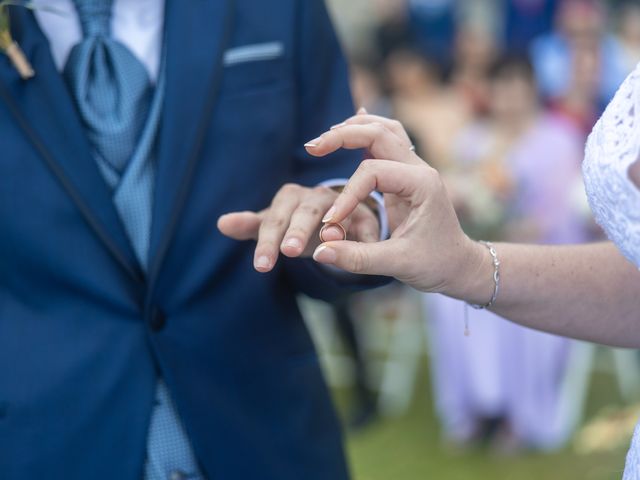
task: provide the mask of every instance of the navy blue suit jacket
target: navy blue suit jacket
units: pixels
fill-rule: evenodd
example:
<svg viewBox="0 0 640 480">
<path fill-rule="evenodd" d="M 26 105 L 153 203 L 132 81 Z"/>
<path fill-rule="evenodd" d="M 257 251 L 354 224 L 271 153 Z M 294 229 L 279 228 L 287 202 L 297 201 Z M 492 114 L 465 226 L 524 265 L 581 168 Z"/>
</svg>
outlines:
<svg viewBox="0 0 640 480">
<path fill-rule="evenodd" d="M 51 58 L 49 47 L 32 14 L 23 9 L 12 9 L 12 30 L 38 74 L 23 82 L 4 56 L 0 56 L 0 478 L 7 480 L 138 480 L 142 478 L 147 432 L 158 373 L 167 383 L 207 479 L 339 480 L 347 478 L 339 428 L 311 340 L 296 306 L 295 295 L 301 291 L 317 297 L 332 297 L 345 287 L 306 260 L 282 261 L 273 273 L 261 276 L 252 269 L 253 243 L 227 240 L 216 230 L 216 218 L 229 211 L 264 209 L 281 186 L 288 180 L 310 186 L 328 178 L 350 175 L 360 154 L 342 152 L 324 160 L 308 157 L 301 145 L 352 113 L 346 67 L 322 0 L 167 0 L 166 19 L 167 91 L 160 134 L 149 274 L 142 273 L 96 164 L 65 85 Z M 230 48 L 279 41 L 284 47 L 283 56 L 223 66 L 224 53 Z"/>
</svg>

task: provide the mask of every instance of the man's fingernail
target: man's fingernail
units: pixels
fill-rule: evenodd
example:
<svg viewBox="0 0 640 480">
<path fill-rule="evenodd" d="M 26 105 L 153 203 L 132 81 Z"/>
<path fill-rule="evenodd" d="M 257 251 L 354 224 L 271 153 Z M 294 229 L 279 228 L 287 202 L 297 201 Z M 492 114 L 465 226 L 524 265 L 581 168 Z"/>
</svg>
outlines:
<svg viewBox="0 0 640 480">
<path fill-rule="evenodd" d="M 308 148 L 314 148 L 318 147 L 323 138 L 319 137 L 306 143 L 304 146 Z"/>
<path fill-rule="evenodd" d="M 337 258 L 337 254 L 335 250 L 325 245 L 320 245 L 315 251 L 313 255 L 314 260 L 320 263 L 327 263 L 331 264 L 335 262 Z"/>
<path fill-rule="evenodd" d="M 255 268 L 259 270 L 269 269 L 271 266 L 271 261 L 269 257 L 265 256 L 260 256 L 255 262 Z"/>
<path fill-rule="evenodd" d="M 361 107 L 358 111 L 357 113 L 360 114 L 368 114 L 368 112 L 365 107 Z"/>
<path fill-rule="evenodd" d="M 302 247 L 302 243 L 299 239 L 295 238 L 288 238 L 290 239 L 286 239 L 283 243 L 283 246 L 286 247 L 297 249 L 301 249 Z"/>
<path fill-rule="evenodd" d="M 334 130 L 345 126 L 348 125 L 344 122 L 331 126 L 330 130 Z"/>
<path fill-rule="evenodd" d="M 327 225 L 323 228 L 321 238 L 325 242 L 335 240 L 345 240 L 344 231 L 340 227 L 332 225 Z"/>
<path fill-rule="evenodd" d="M 322 223 L 326 223 L 332 220 L 332 218 L 336 212 L 336 207 L 334 206 L 332 206 L 326 214 L 322 221 L 324 222 Z"/>
</svg>

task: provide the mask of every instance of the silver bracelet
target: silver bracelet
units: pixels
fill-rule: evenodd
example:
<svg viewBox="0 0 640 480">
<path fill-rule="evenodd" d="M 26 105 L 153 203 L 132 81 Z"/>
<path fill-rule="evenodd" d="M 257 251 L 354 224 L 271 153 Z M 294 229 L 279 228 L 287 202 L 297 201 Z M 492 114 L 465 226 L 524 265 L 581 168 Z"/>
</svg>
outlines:
<svg viewBox="0 0 640 480">
<path fill-rule="evenodd" d="M 469 306 L 477 310 L 484 310 L 493 306 L 497 300 L 500 284 L 500 262 L 498 258 L 497 252 L 493 244 L 489 242 L 482 241 L 478 242 L 488 248 L 491 255 L 494 268 L 493 280 L 495 285 L 493 295 L 490 301 L 484 305 L 473 304 L 465 301 L 464 316 L 464 327 L 465 325 L 464 334 L 466 336 L 470 336 L 468 309 Z"/>
<path fill-rule="evenodd" d="M 493 281 L 494 279 L 494 291 L 491 300 L 487 304 L 483 305 L 474 304 L 468 303 L 471 307 L 478 310 L 482 310 L 490 308 L 495 304 L 497 299 L 500 287 L 500 262 L 498 257 L 497 252 L 493 244 L 489 242 L 481 241 L 479 243 L 485 246 L 489 251 L 491 255 L 494 268 Z"/>
</svg>

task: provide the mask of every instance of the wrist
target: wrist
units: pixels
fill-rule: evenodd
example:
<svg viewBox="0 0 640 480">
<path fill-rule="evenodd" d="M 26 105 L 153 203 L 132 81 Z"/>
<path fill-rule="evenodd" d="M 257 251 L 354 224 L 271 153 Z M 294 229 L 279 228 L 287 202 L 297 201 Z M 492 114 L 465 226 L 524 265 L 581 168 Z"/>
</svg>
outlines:
<svg viewBox="0 0 640 480">
<path fill-rule="evenodd" d="M 493 278 L 495 269 L 492 256 L 488 248 L 484 245 L 465 236 L 466 240 L 463 252 L 460 256 L 458 264 L 455 269 L 455 275 L 445 291 L 441 292 L 445 295 L 465 301 L 471 304 L 483 305 L 487 304 L 493 295 L 495 287 L 494 279 Z"/>
</svg>

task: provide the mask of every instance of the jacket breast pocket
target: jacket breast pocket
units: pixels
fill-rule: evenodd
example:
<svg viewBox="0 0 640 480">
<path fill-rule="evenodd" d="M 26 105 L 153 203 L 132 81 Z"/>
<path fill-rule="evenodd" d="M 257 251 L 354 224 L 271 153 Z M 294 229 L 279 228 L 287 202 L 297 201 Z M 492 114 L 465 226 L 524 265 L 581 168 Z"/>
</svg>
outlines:
<svg viewBox="0 0 640 480">
<path fill-rule="evenodd" d="M 261 91 L 280 88 L 291 83 L 290 66 L 283 44 L 279 42 L 268 42 L 257 44 L 232 47 L 225 52 L 223 63 L 224 69 L 221 96 L 226 97 L 253 93 Z"/>
</svg>

